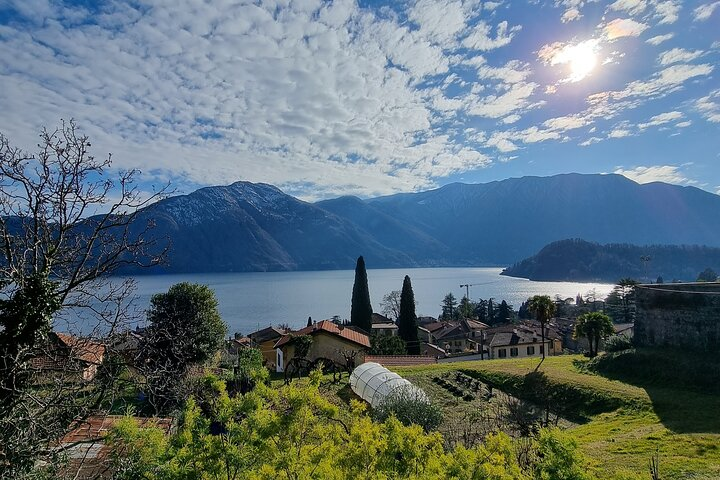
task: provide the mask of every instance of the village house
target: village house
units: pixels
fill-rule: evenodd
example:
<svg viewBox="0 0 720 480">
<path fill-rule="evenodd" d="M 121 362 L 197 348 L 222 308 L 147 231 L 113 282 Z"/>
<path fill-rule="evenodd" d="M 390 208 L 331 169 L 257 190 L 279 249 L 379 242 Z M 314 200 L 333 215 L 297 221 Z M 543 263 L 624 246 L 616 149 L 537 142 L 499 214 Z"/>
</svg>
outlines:
<svg viewBox="0 0 720 480">
<path fill-rule="evenodd" d="M 543 344 L 540 325 L 524 324 L 506 324 L 487 329 L 484 343 L 486 347 L 486 352 L 491 359 L 526 357 L 541 357 L 544 351 L 546 356 L 558 355 L 562 353 L 562 342 L 558 333 L 546 327 L 545 340 Z"/>
<path fill-rule="evenodd" d="M 260 350 L 262 354 L 265 365 L 272 370 L 272 369 L 276 368 L 276 360 L 275 345 L 279 339 L 283 337 L 287 332 L 282 329 L 270 326 L 249 334 L 248 336 L 252 342 L 252 346 Z"/>
<path fill-rule="evenodd" d="M 380 335 L 393 336 L 398 334 L 398 326 L 391 320 L 383 315 L 376 313 L 372 314 L 371 334 L 376 335 Z"/>
<path fill-rule="evenodd" d="M 482 332 L 489 326 L 479 321 L 468 319 L 463 319 L 458 321 L 430 323 L 418 328 L 418 336 L 428 343 L 436 345 L 448 353 L 479 352 L 482 339 Z"/>
<path fill-rule="evenodd" d="M 43 354 L 33 359 L 31 363 L 32 368 L 36 371 L 38 380 L 42 382 L 51 376 L 60 374 L 69 379 L 79 381 L 90 381 L 94 379 L 97 373 L 98 367 L 102 364 L 106 351 L 105 345 L 87 339 L 75 337 L 64 333 L 51 332 L 48 337 L 48 341 Z"/>
<path fill-rule="evenodd" d="M 277 372 L 283 372 L 287 367 L 289 363 L 295 356 L 295 350 L 294 339 L 299 336 L 308 335 L 312 337 L 312 343 L 305 358 L 310 362 L 314 362 L 320 359 L 325 359 L 338 364 L 344 365 L 348 358 L 353 358 L 356 364 L 362 363 L 365 353 L 370 347 L 370 337 L 366 334 L 349 327 L 338 325 L 329 320 L 323 320 L 293 333 L 282 336 L 274 346 L 276 353 L 275 363 Z"/>
</svg>

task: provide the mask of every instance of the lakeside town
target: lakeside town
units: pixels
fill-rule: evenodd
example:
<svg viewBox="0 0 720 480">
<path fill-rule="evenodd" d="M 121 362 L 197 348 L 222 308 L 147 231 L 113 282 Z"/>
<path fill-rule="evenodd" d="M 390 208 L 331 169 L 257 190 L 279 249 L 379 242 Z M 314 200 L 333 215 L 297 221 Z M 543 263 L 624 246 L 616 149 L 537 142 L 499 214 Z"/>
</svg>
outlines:
<svg viewBox="0 0 720 480">
<path fill-rule="evenodd" d="M 510 386 L 487 374 L 507 362 L 521 361 L 542 373 L 543 364 L 564 358 L 591 363 L 613 356 L 632 356 L 660 350 L 711 349 L 716 335 L 720 285 L 710 268 L 700 274 L 698 283 L 641 284 L 629 278 L 621 279 L 607 298 L 597 299 L 592 294 L 565 299 L 536 295 L 515 310 L 505 302 L 457 300 L 451 292 L 444 297 L 440 317 L 416 317 L 410 277 L 406 276 L 402 291 L 389 292 L 380 304 L 383 314 L 372 311 L 363 257 L 357 264 L 350 319 L 308 320 L 302 329 L 271 325 L 251 333 L 227 336 L 226 326 L 220 318 L 212 290 L 200 284 L 181 283 L 152 298 L 147 324 L 102 338 L 80 337 L 52 331 L 31 359 L 29 371 L 35 389 L 70 387 L 77 394 L 110 373 L 114 379 L 103 378 L 102 383 L 122 380 L 123 385 L 111 402 L 87 412 L 86 419 L 70 421 L 50 445 L 55 455 L 52 474 L 80 479 L 101 478 L 132 478 L 148 467 L 132 453 L 140 437 L 128 436 L 128 425 L 171 438 L 183 430 L 187 412 L 181 413 L 185 395 L 204 397 L 213 382 L 223 381 L 220 396 L 240 400 L 261 386 L 278 391 L 311 379 L 345 409 L 354 402 L 367 403 L 376 422 L 392 417 L 409 426 L 418 425 L 426 432 L 440 431 L 447 442 L 458 435 L 457 425 L 450 426 L 448 416 L 496 409 L 491 420 L 475 418 L 466 427 L 465 438 L 452 441 L 470 448 L 503 431 L 513 438 L 530 438 L 547 428 L 567 427 L 577 414 L 554 398 L 551 390 L 559 388 L 542 375 L 541 385 Z M 226 426 L 211 423 L 205 435 L 218 439 L 231 435 Z M 442 405 L 444 393 L 461 405 Z M 239 468 L 231 478 L 250 478 Z M 224 448 L 215 455 L 230 455 Z M 580 476 L 547 478 L 587 478 Z"/>
<path fill-rule="evenodd" d="M 0 480 L 720 480 L 720 82 L 720 0 L 403 0 L 0 0 Z"/>
</svg>

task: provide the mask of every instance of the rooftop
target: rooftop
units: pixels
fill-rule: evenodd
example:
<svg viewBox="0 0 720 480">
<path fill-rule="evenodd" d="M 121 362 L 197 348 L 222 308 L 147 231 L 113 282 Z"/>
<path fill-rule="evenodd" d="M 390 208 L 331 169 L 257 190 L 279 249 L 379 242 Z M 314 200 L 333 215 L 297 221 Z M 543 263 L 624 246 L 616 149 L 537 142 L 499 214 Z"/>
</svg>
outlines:
<svg viewBox="0 0 720 480">
<path fill-rule="evenodd" d="M 293 340 L 293 336 L 312 335 L 323 332 L 341 337 L 349 341 L 368 348 L 370 347 L 370 340 L 368 335 L 348 327 L 340 326 L 334 323 L 330 320 L 324 320 L 287 335 L 282 336 L 279 341 L 275 344 L 275 348 L 279 348 Z"/>
</svg>

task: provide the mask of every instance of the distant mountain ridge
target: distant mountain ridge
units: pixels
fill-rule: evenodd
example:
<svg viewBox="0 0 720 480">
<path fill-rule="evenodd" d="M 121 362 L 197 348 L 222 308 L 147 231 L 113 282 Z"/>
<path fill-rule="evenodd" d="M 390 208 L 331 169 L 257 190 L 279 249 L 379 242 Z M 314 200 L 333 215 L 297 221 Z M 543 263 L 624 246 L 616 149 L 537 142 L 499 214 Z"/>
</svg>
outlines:
<svg viewBox="0 0 720 480">
<path fill-rule="evenodd" d="M 237 182 L 227 186 L 206 187 L 186 195 L 172 197 L 153 204 L 142 211 L 137 221 L 155 223 L 154 236 L 171 239 L 171 250 L 165 272 L 265 271 L 341 269 L 353 268 L 356 257 L 363 254 L 371 268 L 434 266 L 495 266 L 512 264 L 533 254 L 549 243 L 566 238 L 581 238 L 600 243 L 661 244 L 697 244 L 720 246 L 720 196 L 694 188 L 657 183 L 641 185 L 617 175 L 564 174 L 551 177 L 523 177 L 481 184 L 450 184 L 434 190 L 367 199 L 345 197 L 309 203 L 286 194 L 274 186 L 260 183 Z"/>
<path fill-rule="evenodd" d="M 578 239 L 570 239 L 551 243 L 535 255 L 519 262 L 503 270 L 502 275 L 524 278 L 540 281 L 616 282 L 622 278 L 631 278 L 641 281 L 654 281 L 661 276 L 666 283 L 674 280 L 694 281 L 702 271 L 709 267 L 720 272 L 720 248 L 682 245 L 655 245 L 641 246 L 625 244 L 613 244 L 603 245 Z"/>
</svg>

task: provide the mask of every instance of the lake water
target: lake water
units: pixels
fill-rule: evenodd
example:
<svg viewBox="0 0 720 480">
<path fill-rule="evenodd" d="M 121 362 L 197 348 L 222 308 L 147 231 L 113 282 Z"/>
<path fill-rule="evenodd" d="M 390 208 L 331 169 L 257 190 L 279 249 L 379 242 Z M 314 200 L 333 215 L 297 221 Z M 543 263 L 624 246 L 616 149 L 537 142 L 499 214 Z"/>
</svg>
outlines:
<svg viewBox="0 0 720 480">
<path fill-rule="evenodd" d="M 304 327 L 309 316 L 318 321 L 338 315 L 342 318 L 349 318 L 354 275 L 354 270 L 337 271 L 187 274 L 137 276 L 137 305 L 146 309 L 153 294 L 164 292 L 173 284 L 184 281 L 206 284 L 215 291 L 221 315 L 228 325 L 230 333 L 238 331 L 246 334 L 269 325 L 288 324 L 293 327 Z M 404 276 L 410 275 L 417 303 L 417 316 L 438 316 L 441 311 L 440 305 L 446 293 L 451 292 L 460 300 L 465 293 L 465 288 L 460 288 L 459 284 L 470 284 L 470 299 L 492 298 L 497 302 L 505 300 L 516 308 L 529 297 L 537 294 L 560 295 L 565 298 L 595 290 L 600 299 L 610 292 L 613 286 L 609 284 L 562 282 L 537 282 L 500 275 L 501 268 L 418 268 L 414 269 L 372 269 L 367 272 L 372 305 L 375 311 L 381 311 L 380 303 L 384 295 L 393 290 L 401 290 Z"/>
</svg>

